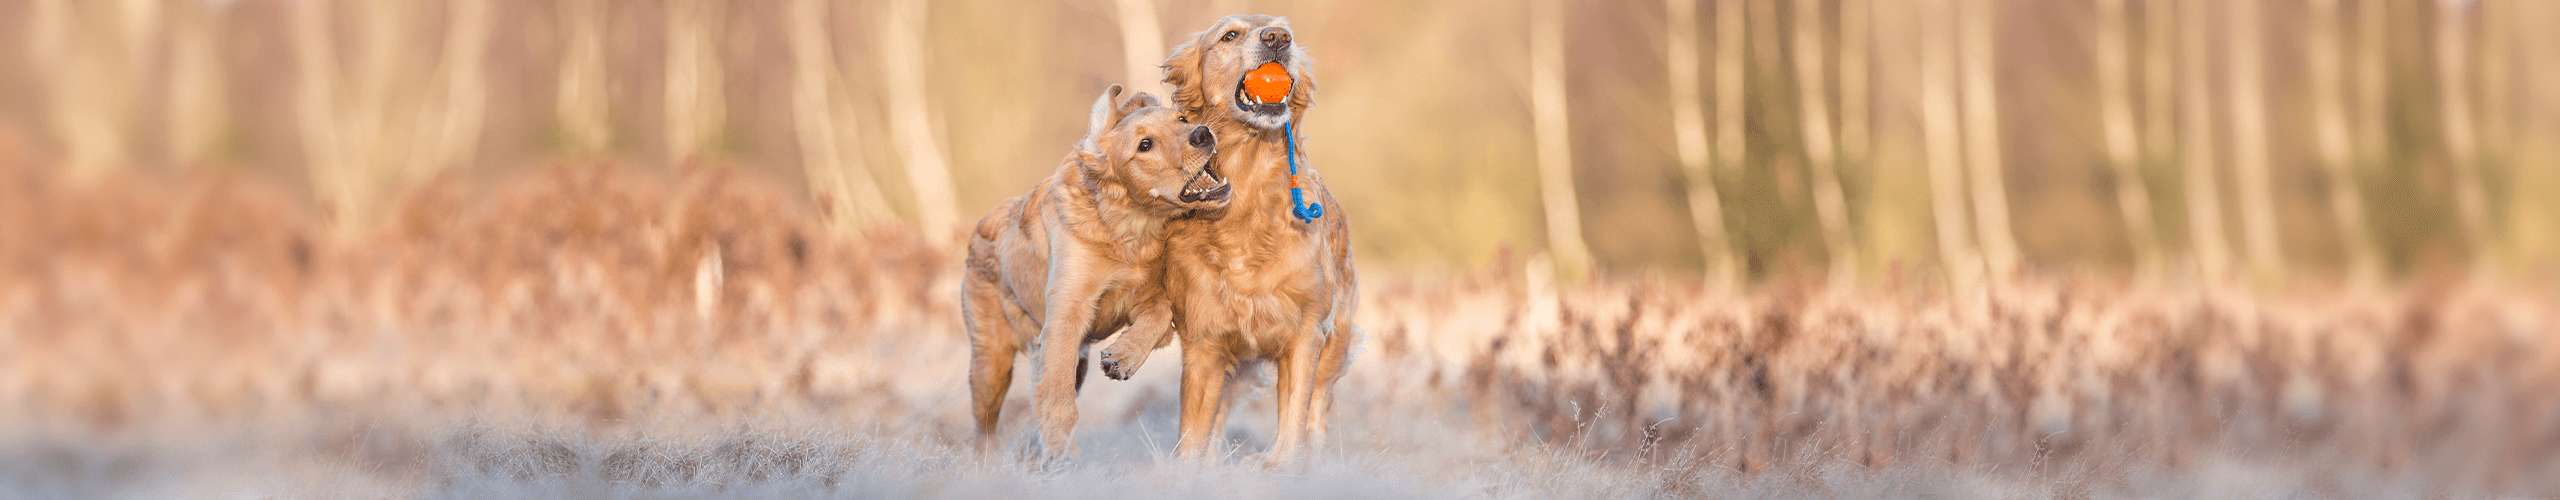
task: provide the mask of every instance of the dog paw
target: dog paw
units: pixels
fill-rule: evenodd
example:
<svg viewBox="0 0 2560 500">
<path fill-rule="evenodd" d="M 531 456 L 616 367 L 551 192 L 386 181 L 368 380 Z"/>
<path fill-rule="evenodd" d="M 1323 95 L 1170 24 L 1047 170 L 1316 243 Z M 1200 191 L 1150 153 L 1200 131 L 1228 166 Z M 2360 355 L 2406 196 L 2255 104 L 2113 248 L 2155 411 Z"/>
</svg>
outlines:
<svg viewBox="0 0 2560 500">
<path fill-rule="evenodd" d="M 1055 452 L 1042 446 L 1034 445 L 1031 450 L 1028 465 L 1030 474 L 1046 476 L 1061 474 L 1072 468 L 1074 464 L 1074 458 L 1072 452 Z"/>
<path fill-rule="evenodd" d="M 1128 342 L 1117 342 L 1104 349 L 1100 357 L 1100 365 L 1106 376 L 1116 380 L 1130 380 L 1145 361 L 1146 350 L 1131 347 Z"/>
</svg>

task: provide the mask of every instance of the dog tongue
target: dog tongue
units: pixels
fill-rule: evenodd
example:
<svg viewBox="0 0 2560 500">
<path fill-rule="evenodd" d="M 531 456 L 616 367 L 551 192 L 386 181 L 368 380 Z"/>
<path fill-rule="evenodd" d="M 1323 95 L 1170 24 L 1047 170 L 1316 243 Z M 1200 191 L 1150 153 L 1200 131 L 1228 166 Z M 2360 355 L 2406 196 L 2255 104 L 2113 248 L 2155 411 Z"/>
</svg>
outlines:
<svg viewBox="0 0 2560 500">
<path fill-rule="evenodd" d="M 1243 84 L 1245 92 L 1257 100 L 1266 103 L 1279 103 L 1291 89 L 1292 79 L 1282 65 L 1276 62 L 1268 62 L 1246 73 Z"/>
</svg>

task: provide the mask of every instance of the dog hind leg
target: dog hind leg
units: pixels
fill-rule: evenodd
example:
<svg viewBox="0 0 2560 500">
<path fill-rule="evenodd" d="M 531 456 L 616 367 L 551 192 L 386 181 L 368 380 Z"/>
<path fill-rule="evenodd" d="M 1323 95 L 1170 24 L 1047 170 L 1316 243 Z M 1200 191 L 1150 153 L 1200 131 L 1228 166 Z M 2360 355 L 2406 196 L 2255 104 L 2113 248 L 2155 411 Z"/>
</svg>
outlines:
<svg viewBox="0 0 2560 500">
<path fill-rule="evenodd" d="M 979 452 L 983 457 L 992 452 L 996 445 L 997 426 L 1005 397 L 1010 385 L 1016 356 L 1020 347 L 1012 323 L 1003 313 L 1006 307 L 995 283 L 973 276 L 966 282 L 962 304 L 964 326 L 968 331 L 971 348 L 969 373 Z"/>
</svg>

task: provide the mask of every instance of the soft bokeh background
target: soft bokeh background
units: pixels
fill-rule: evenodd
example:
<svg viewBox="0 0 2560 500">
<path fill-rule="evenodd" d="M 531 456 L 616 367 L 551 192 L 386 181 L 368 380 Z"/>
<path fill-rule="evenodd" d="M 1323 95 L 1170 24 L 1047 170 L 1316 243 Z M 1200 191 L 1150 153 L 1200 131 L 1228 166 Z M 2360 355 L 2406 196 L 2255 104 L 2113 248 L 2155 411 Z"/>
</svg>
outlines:
<svg viewBox="0 0 2560 500">
<path fill-rule="evenodd" d="M 0 0 L 0 497 L 349 496 L 1146 496 L 1623 497 L 1648 496 L 2548 496 L 2560 490 L 2560 159 L 2560 2 L 2534 0 L 1756 0 L 1407 2 L 824 0 Z M 1166 48 L 1234 11 L 1288 15 L 1315 59 L 1320 91 L 1301 135 L 1353 223 L 1363 281 L 1360 353 L 1333 412 L 1335 442 L 1305 475 L 1268 473 L 1251 457 L 1271 435 L 1265 388 L 1242 389 L 1229 455 L 1204 465 L 1169 461 L 1176 363 L 1161 355 L 1132 382 L 1097 380 L 1082 394 L 1078 467 L 1026 474 L 1027 380 L 1015 382 L 1001 457 L 969 455 L 960 368 L 968 354 L 955 309 L 958 228 L 1055 168 L 1098 90 L 1117 81 L 1152 90 Z"/>
<path fill-rule="evenodd" d="M 724 164 L 793 178 L 848 223 L 966 220 L 1045 173 L 1077 134 L 1084 103 L 1106 83 L 1129 81 L 1162 92 L 1149 64 L 1224 11 L 1291 15 L 1318 59 L 1322 103 L 1303 129 L 1313 157 L 1357 215 L 1364 265 L 1433 270 L 1483 265 L 1501 248 L 1526 253 L 1582 245 L 1602 272 L 1691 274 L 1722 261 L 1749 279 L 1826 274 L 1837 261 L 1861 277 L 1984 257 L 2056 272 L 2255 268 L 2255 278 L 2344 276 L 2362 261 L 2383 277 L 2462 269 L 2547 270 L 2560 250 L 2555 141 L 2560 141 L 2560 64 L 2540 53 L 2560 16 L 2548 2 L 2331 0 L 2253 2 L 2095 1 L 1787 1 L 1702 4 L 1672 24 L 1661 1 L 1577 2 L 1540 17 L 1557 34 L 1554 60 L 1534 61 L 1528 4 L 1459 2 L 1083 2 L 933 1 L 892 13 L 893 2 L 473 1 L 391 3 L 23 0 L 0 5 L 18 25 L 0 43 L 0 125 L 29 156 L 84 171 L 233 172 L 274 180 L 320 202 L 335 224 L 364 225 L 372 204 L 440 172 L 536 169 L 564 158 L 610 158 L 633 169 Z M 1532 110 L 1538 74 L 1559 78 L 1555 145 L 1542 145 Z M 1932 171 L 1953 178 L 1952 205 L 1933 206 Z M 1713 173 L 1714 201 L 1692 194 L 1690 168 Z M 1541 185 L 1540 168 L 1568 171 L 1569 185 Z M 1719 207 L 1717 225 L 1699 225 L 1695 204 Z M 1577 218 L 1580 234 L 1550 234 L 1560 218 Z M 1955 233 L 1941 234 L 1937 216 L 1967 219 Z M 1543 202 L 1546 190 L 1571 191 L 1570 204 Z M 1570 148 L 1542 168 L 1539 147 Z M 1676 125 L 1680 110 L 1700 112 L 1694 129 Z M 1944 103 L 1944 122 L 1931 129 L 1931 103 Z"/>
</svg>

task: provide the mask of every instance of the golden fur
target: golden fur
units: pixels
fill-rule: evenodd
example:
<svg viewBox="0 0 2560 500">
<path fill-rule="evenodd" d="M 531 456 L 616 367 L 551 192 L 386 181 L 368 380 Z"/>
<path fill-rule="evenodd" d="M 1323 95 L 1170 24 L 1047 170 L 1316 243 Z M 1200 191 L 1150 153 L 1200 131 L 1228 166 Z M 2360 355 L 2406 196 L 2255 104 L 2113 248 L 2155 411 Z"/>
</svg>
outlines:
<svg viewBox="0 0 2560 500">
<path fill-rule="evenodd" d="M 1218 170 L 1229 173 L 1237 197 L 1221 214 L 1177 220 L 1170 225 L 1164 287 L 1174 303 L 1175 328 L 1182 339 L 1183 370 L 1178 456 L 1203 457 L 1223 428 L 1228 380 L 1244 362 L 1276 362 L 1279 429 L 1269 457 L 1274 464 L 1290 463 L 1322 442 L 1333 383 L 1340 377 L 1359 334 L 1352 325 L 1358 286 L 1349 246 L 1348 217 L 1300 149 L 1300 171 L 1307 200 L 1323 204 L 1327 214 L 1309 223 L 1292 217 L 1282 124 L 1303 120 L 1315 86 L 1303 46 L 1296 43 L 1285 18 L 1253 15 L 1226 17 L 1175 49 L 1163 67 L 1187 122 L 1209 125 L 1218 135 Z M 1294 84 L 1285 106 L 1264 106 L 1252 111 L 1237 106 L 1235 86 L 1253 66 L 1276 60 L 1289 70 Z M 1116 377 L 1134 369 L 1147 352 L 1165 341 L 1134 330 L 1105 351 L 1106 372 Z"/>
<path fill-rule="evenodd" d="M 1127 325 L 1138 331 L 1160 331 L 1170 325 L 1171 312 L 1158 286 L 1166 221 L 1199 210 L 1215 210 L 1225 205 L 1224 190 L 1194 199 L 1190 187 L 1222 182 L 1211 168 L 1216 145 L 1205 127 L 1181 123 L 1175 112 L 1147 93 L 1121 98 L 1121 86 L 1113 85 L 1096 101 L 1088 135 L 1053 173 L 1028 194 L 1007 200 L 978 222 L 970 238 L 963 288 L 963 318 L 972 346 L 970 376 L 980 451 L 993 450 L 996 426 L 1017 353 L 1034 354 L 1038 377 L 1033 400 L 1043 454 L 1053 460 L 1071 457 L 1076 393 L 1083 377 L 1085 347 Z"/>
</svg>

